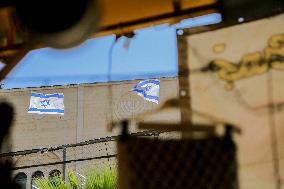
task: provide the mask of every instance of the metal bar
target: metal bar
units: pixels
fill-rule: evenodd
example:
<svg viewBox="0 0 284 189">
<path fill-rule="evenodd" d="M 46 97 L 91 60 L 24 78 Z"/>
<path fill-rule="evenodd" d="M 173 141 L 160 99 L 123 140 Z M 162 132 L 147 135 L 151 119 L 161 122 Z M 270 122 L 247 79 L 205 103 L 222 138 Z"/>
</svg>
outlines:
<svg viewBox="0 0 284 189">
<path fill-rule="evenodd" d="M 0 157 L 14 156 L 13 157 L 17 156 L 30 154 L 37 153 L 45 151 L 49 151 L 50 152 L 63 149 L 65 146 L 66 148 L 73 147 L 84 146 L 86 145 L 100 143 L 104 142 L 108 142 L 118 140 L 119 136 L 111 136 L 109 137 L 102 138 L 98 139 L 95 139 L 78 143 L 72 144 L 67 144 L 55 147 L 47 148 L 43 148 L 28 150 L 19 151 L 4 153 L 0 154 Z M 156 131 L 150 130 L 152 131 L 144 131 L 135 133 L 131 133 L 130 135 L 135 136 L 153 136 L 160 132 Z"/>
<path fill-rule="evenodd" d="M 9 73 L 20 61 L 27 53 L 35 47 L 35 44 L 28 44 L 26 45 L 18 51 L 16 55 L 9 59 L 8 60 L 5 67 L 0 71 L 0 81 L 2 81 Z"/>
<path fill-rule="evenodd" d="M 199 124 L 195 124 L 190 126 L 190 125 L 180 127 L 182 126 L 180 124 L 168 123 L 158 123 L 152 122 L 154 123 L 148 122 L 146 123 L 139 123 L 139 129 L 151 129 L 154 127 L 158 130 L 170 131 L 174 131 L 191 132 L 203 132 L 205 131 L 209 133 L 214 133 L 215 131 L 215 126 L 211 125 Z"/>
<path fill-rule="evenodd" d="M 12 44 L 14 45 L 0 46 L 0 51 L 14 50 L 18 50 L 24 46 L 26 44 Z"/>
<path fill-rule="evenodd" d="M 273 76 L 273 72 L 269 72 L 267 76 L 267 88 L 268 102 L 272 103 L 268 110 L 268 114 L 270 133 L 270 138 L 271 150 L 273 162 L 273 168 L 275 180 L 276 189 L 278 189 L 282 188 L 281 185 L 281 181 L 280 162 L 279 157 L 280 157 L 278 140 L 277 139 L 276 119 L 275 116 L 276 108 L 274 104 L 274 91 Z"/>
<path fill-rule="evenodd" d="M 86 161 L 89 160 L 100 159 L 109 158 L 113 158 L 117 156 L 117 154 L 112 154 L 114 155 L 102 156 L 97 157 L 85 158 L 75 159 L 71 160 L 59 161 L 51 163 L 39 164 L 27 166 L 16 167 L 12 168 L 12 170 L 16 170 L 30 168 L 37 167 L 46 166 L 53 165 L 66 164 L 74 162 Z"/>
<path fill-rule="evenodd" d="M 190 14 L 196 13 L 198 12 L 210 10 L 214 9 L 218 10 L 219 8 L 219 3 L 215 2 L 217 3 L 215 3 L 208 5 L 194 8 L 185 10 L 181 10 L 176 12 L 170 13 L 165 14 L 151 17 L 140 19 L 128 22 L 102 27 L 97 30 L 100 32 L 104 32 L 119 29 L 117 28 L 122 28 L 131 27 L 137 25 L 143 24 L 151 22 L 155 22 L 160 20 L 183 16 Z"/>
<path fill-rule="evenodd" d="M 66 162 L 65 164 L 66 160 L 66 149 L 64 146 L 63 151 L 63 176 L 65 182 L 66 180 Z"/>
<path fill-rule="evenodd" d="M 190 92 L 189 71 L 188 62 L 187 51 L 188 47 L 187 46 L 187 42 L 186 38 L 183 34 L 183 30 L 177 30 L 178 60 L 178 71 L 179 91 L 179 98 L 181 102 L 180 104 L 181 118 L 181 125 L 184 126 L 188 126 L 192 125 L 190 124 L 192 120 L 191 109 L 191 101 Z"/>
</svg>

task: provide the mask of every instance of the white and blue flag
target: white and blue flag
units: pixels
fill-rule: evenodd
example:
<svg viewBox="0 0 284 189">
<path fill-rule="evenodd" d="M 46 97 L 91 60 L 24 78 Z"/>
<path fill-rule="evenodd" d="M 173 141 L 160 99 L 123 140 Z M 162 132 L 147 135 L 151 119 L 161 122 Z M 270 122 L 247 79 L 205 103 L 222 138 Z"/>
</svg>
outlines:
<svg viewBox="0 0 284 189">
<path fill-rule="evenodd" d="M 64 94 L 62 93 L 47 94 L 37 93 L 32 92 L 31 95 L 30 101 L 30 105 L 28 111 L 28 113 L 47 114 L 57 114 L 64 115 Z"/>
<path fill-rule="evenodd" d="M 159 103 L 159 99 L 160 81 L 157 79 L 150 79 L 148 80 L 140 81 L 137 85 L 136 84 L 132 90 L 134 92 L 138 95 L 144 98 L 145 100 L 153 102 L 158 104 Z"/>
</svg>

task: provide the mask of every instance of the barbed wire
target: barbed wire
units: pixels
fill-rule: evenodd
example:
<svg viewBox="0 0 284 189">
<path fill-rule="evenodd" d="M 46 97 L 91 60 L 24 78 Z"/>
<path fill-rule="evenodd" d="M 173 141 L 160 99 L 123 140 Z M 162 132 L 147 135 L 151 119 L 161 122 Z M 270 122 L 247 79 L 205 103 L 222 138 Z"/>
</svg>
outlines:
<svg viewBox="0 0 284 189">
<path fill-rule="evenodd" d="M 13 157 L 22 155 L 26 155 L 35 153 L 39 153 L 50 152 L 67 148 L 82 146 L 98 143 L 100 143 L 112 141 L 115 141 L 121 136 L 119 135 L 115 136 L 110 136 L 102 138 L 94 139 L 82 142 L 70 144 L 66 144 L 54 147 L 48 147 L 50 148 L 44 147 L 35 149 L 18 151 L 12 152 L 2 153 L 1 152 L 0 157 L 7 157 L 9 156 Z M 162 132 L 158 131 L 151 130 L 147 131 L 143 131 L 134 133 L 129 134 L 131 135 L 136 136 L 155 136 L 160 134 Z"/>
</svg>

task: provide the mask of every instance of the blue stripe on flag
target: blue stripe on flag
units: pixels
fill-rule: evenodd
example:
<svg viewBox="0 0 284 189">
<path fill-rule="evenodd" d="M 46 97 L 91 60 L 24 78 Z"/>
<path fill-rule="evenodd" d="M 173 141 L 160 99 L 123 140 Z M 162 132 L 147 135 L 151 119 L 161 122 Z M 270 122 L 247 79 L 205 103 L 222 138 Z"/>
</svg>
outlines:
<svg viewBox="0 0 284 189">
<path fill-rule="evenodd" d="M 160 81 L 158 80 L 144 80 L 146 81 L 142 81 L 135 86 L 136 87 L 140 87 L 146 84 L 150 84 L 148 83 L 153 84 L 159 85 L 160 83 Z"/>
<path fill-rule="evenodd" d="M 45 112 L 51 112 L 64 113 L 64 110 L 60 109 L 43 109 L 33 108 L 29 108 L 28 111 L 32 111 Z"/>
<path fill-rule="evenodd" d="M 132 90 L 138 93 L 142 93 L 145 98 L 153 99 L 159 101 L 159 97 L 155 96 L 147 95 L 145 91 L 140 89 L 134 89 Z"/>
<path fill-rule="evenodd" d="M 44 98 L 56 97 L 57 98 L 64 98 L 64 95 L 62 94 L 56 93 L 52 94 L 48 94 L 36 93 L 31 93 L 31 96 L 35 97 Z"/>
</svg>

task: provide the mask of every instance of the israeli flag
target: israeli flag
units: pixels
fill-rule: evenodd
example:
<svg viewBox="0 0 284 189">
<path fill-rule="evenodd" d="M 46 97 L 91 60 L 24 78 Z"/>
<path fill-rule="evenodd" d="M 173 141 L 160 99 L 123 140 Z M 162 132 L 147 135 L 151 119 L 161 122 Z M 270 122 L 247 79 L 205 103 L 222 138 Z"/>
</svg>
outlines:
<svg viewBox="0 0 284 189">
<path fill-rule="evenodd" d="M 153 102 L 158 104 L 159 103 L 159 99 L 160 81 L 157 79 L 150 79 L 148 80 L 140 81 L 137 85 L 136 84 L 132 90 L 134 92 L 138 95 L 144 98 L 145 100 Z"/>
<path fill-rule="evenodd" d="M 47 114 L 57 114 L 64 115 L 64 97 L 63 93 L 45 94 L 40 93 L 36 93 L 32 92 L 31 95 L 30 101 L 30 105 L 28 111 L 28 113 Z"/>
</svg>

